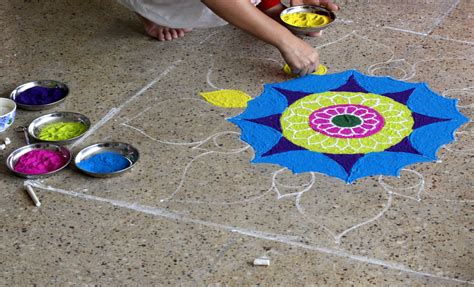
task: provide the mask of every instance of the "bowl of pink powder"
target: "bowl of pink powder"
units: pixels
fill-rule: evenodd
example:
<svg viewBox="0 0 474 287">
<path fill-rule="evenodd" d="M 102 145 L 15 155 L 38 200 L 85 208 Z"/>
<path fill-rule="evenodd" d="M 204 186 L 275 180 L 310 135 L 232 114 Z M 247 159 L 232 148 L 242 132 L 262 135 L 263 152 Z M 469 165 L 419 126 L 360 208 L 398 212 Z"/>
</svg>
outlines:
<svg viewBox="0 0 474 287">
<path fill-rule="evenodd" d="M 30 82 L 21 85 L 11 92 L 10 97 L 17 105 L 21 109 L 37 111 L 40 110 L 48 109 L 57 105 L 66 99 L 69 92 L 68 87 L 63 83 L 52 80 L 42 80 L 38 81 Z"/>
<path fill-rule="evenodd" d="M 47 143 L 37 143 L 22 147 L 12 152 L 8 157 L 6 163 L 9 170 L 16 175 L 25 178 L 33 179 L 35 178 L 46 177 L 56 173 L 63 169 L 70 163 L 72 158 L 70 151 L 66 148 L 59 145 Z"/>
</svg>

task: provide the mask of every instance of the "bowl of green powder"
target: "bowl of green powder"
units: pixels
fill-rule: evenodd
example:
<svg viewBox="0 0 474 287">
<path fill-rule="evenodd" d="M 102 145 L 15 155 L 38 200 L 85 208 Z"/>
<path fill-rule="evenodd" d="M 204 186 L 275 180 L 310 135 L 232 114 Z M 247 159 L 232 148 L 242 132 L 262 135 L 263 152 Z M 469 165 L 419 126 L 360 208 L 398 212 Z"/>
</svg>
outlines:
<svg viewBox="0 0 474 287">
<path fill-rule="evenodd" d="M 104 178 L 117 176 L 131 169 L 135 165 L 139 158 L 139 153 L 137 149 L 130 144 L 119 142 L 106 142 L 94 144 L 83 149 L 77 153 L 74 159 L 74 164 L 79 171 L 90 176 Z"/>
<path fill-rule="evenodd" d="M 47 114 L 33 120 L 28 127 L 28 132 L 31 138 L 40 142 L 46 142 L 64 145 L 70 144 L 85 134 L 89 129 L 91 125 L 90 120 L 84 115 L 72 112 L 54 112 L 56 113 Z"/>
</svg>

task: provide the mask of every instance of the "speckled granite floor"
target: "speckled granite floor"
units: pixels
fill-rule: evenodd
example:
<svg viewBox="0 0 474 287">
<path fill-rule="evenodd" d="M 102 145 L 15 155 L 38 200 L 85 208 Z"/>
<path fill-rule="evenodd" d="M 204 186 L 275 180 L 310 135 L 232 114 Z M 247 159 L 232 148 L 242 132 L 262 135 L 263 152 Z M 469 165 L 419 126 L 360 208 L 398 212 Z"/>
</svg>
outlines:
<svg viewBox="0 0 474 287">
<path fill-rule="evenodd" d="M 71 90 L 70 97 L 56 109 L 83 112 L 95 123 L 93 134 L 72 147 L 75 151 L 91 143 L 108 140 L 131 142 L 141 150 L 142 158 L 132 172 L 115 179 L 94 179 L 78 174 L 70 169 L 36 184 L 43 207 L 36 209 L 22 189 L 23 180 L 10 175 L 4 166 L 0 166 L 0 249 L 1 285 L 174 285 L 193 286 L 280 285 L 287 286 L 310 285 L 421 285 L 438 286 L 474 284 L 473 231 L 473 142 L 474 130 L 471 122 L 457 132 L 458 141 L 440 150 L 440 162 L 412 165 L 399 178 L 369 177 L 348 186 L 339 180 L 317 174 L 294 175 L 278 166 L 249 164 L 254 153 L 238 139 L 239 130 L 224 119 L 241 112 L 213 107 L 201 100 L 197 94 L 217 87 L 243 90 L 253 96 L 259 95 L 263 83 L 287 80 L 280 70 L 282 61 L 276 50 L 230 27 L 193 31 L 183 39 L 170 43 L 161 43 L 146 37 L 134 15 L 112 1 L 52 1 L 9 1 L 0 3 L 1 43 L 0 91 L 4 97 L 18 84 L 35 79 L 56 79 L 67 83 Z M 439 93 L 460 99 L 460 111 L 473 118 L 474 3 L 470 0 L 424 1 L 375 1 L 345 1 L 337 23 L 327 30 L 322 38 L 307 40 L 320 50 L 322 62 L 332 73 L 354 68 L 368 74 L 392 76 L 401 79 L 426 82 Z M 8 153 L 23 144 L 22 136 L 14 133 L 13 128 L 0 136 L 8 136 L 14 141 L 0 156 L 2 163 Z M 19 111 L 15 126 L 26 124 L 42 113 Z M 265 255 L 271 259 L 270 267 L 253 267 L 252 260 Z M 301 209 L 296 206 L 297 195 Z"/>
</svg>

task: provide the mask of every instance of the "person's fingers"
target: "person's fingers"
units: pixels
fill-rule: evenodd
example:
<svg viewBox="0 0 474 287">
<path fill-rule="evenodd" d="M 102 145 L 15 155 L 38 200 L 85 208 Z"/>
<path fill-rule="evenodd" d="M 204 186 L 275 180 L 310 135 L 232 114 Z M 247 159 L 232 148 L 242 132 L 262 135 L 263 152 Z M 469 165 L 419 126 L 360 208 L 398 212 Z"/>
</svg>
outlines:
<svg viewBox="0 0 474 287">
<path fill-rule="evenodd" d="M 305 69 L 302 73 L 301 72 L 299 76 L 301 77 L 305 76 L 309 74 L 309 69 Z"/>
<path fill-rule="evenodd" d="M 177 29 L 170 29 L 170 33 L 173 39 L 177 39 L 178 37 Z"/>
<path fill-rule="evenodd" d="M 308 67 L 306 71 L 306 75 L 310 74 L 314 72 L 314 66 L 315 65 L 311 64 L 309 65 L 308 66 Z"/>
<path fill-rule="evenodd" d="M 169 29 L 167 29 L 164 31 L 165 39 L 168 41 L 172 40 L 172 36 Z"/>
<path fill-rule="evenodd" d="M 333 11 L 339 11 L 340 9 L 340 7 L 332 2 L 331 0 L 291 0 L 290 2 L 291 6 L 306 5 L 310 5 L 323 6 Z"/>
<path fill-rule="evenodd" d="M 317 70 L 318 67 L 316 63 L 315 63 L 311 66 L 310 71 L 311 75 L 313 73 Z"/>
<path fill-rule="evenodd" d="M 300 73 L 297 75 L 301 77 L 307 75 L 309 72 L 310 67 L 311 66 L 307 65 L 302 69 L 301 69 Z"/>
<path fill-rule="evenodd" d="M 339 6 L 333 3 L 331 2 L 333 1 L 327 0 L 321 0 L 317 2 L 320 2 L 320 5 L 325 7 L 332 11 L 337 11 L 339 10 Z"/>
<path fill-rule="evenodd" d="M 306 34 L 306 36 L 313 37 L 320 37 L 322 35 L 322 31 L 318 31 L 320 32 L 311 32 Z"/>
<path fill-rule="evenodd" d="M 291 0 L 290 2 L 290 6 L 296 6 L 305 4 L 303 2 L 303 0 Z"/>
<path fill-rule="evenodd" d="M 311 5 L 320 6 L 320 2 L 322 1 L 319 0 L 297 0 L 293 2 L 301 3 L 296 5 Z"/>
<path fill-rule="evenodd" d="M 291 70 L 292 74 L 297 75 L 299 75 L 300 74 L 302 70 L 300 69 L 295 68 L 291 68 Z"/>
</svg>

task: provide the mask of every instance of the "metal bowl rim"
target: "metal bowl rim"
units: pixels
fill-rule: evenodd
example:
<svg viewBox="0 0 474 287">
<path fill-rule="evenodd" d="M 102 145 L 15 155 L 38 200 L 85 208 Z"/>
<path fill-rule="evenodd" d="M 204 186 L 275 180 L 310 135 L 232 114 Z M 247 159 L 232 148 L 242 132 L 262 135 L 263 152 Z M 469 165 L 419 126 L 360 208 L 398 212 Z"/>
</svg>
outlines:
<svg viewBox="0 0 474 287">
<path fill-rule="evenodd" d="M 96 177 L 108 177 L 121 174 L 122 173 L 134 167 L 138 161 L 140 157 L 140 153 L 139 150 L 129 143 L 113 141 L 114 142 L 103 142 L 95 143 L 85 147 L 75 154 L 73 162 L 75 167 L 80 171 L 88 175 L 90 175 Z M 127 146 L 133 149 L 134 153 L 136 153 L 136 159 L 133 163 L 130 159 L 126 158 L 130 161 L 131 165 L 126 168 L 118 171 L 107 173 L 97 173 L 88 171 L 81 168 L 77 165 L 82 161 L 78 161 L 78 157 L 87 150 L 101 145 L 105 145 L 106 144 L 113 145 L 118 144 Z"/>
<path fill-rule="evenodd" d="M 75 112 L 63 111 L 59 111 L 61 112 L 54 112 L 42 115 L 36 118 L 28 125 L 27 129 L 28 133 L 34 140 L 42 142 L 51 143 L 69 143 L 74 141 L 78 139 L 88 132 L 87 131 L 91 128 L 91 123 L 89 118 L 83 114 Z M 32 126 L 35 122 L 40 120 L 42 118 L 54 115 L 55 114 L 73 114 L 85 119 L 87 122 L 86 121 L 87 128 L 85 132 L 78 136 L 66 140 L 54 141 L 48 141 L 39 139 L 33 132 L 32 130 Z"/>
<path fill-rule="evenodd" d="M 9 96 L 10 99 L 14 101 L 17 105 L 18 107 L 29 110 L 33 109 L 37 110 L 46 109 L 56 105 L 60 103 L 66 99 L 68 97 L 69 93 L 69 87 L 65 83 L 55 80 L 48 80 L 42 79 L 44 80 L 37 80 L 24 83 L 18 86 L 14 89 L 12 91 Z M 43 86 L 42 87 L 44 86 L 40 84 L 37 84 L 42 82 L 53 82 L 62 86 L 61 88 L 65 90 L 66 92 L 65 96 L 62 98 L 54 102 L 48 104 L 38 105 L 34 105 L 24 104 L 20 103 L 15 100 L 18 95 L 18 90 L 19 90 L 23 87 L 30 84 L 35 84 L 31 87 L 39 86 Z"/>
<path fill-rule="evenodd" d="M 292 28 L 300 30 L 315 29 L 321 29 L 325 28 L 331 24 L 336 20 L 336 15 L 330 10 L 325 7 L 321 6 L 311 5 L 296 5 L 298 6 L 293 6 L 285 8 L 285 9 L 279 14 L 280 20 L 283 15 L 290 14 L 292 14 L 287 11 L 290 11 L 295 8 L 308 9 L 313 9 L 315 8 L 323 10 L 329 14 L 331 19 L 332 20 L 328 23 L 320 26 L 312 27 L 301 27 L 295 26 L 285 22 L 282 20 L 283 23 L 288 26 Z M 294 13 L 298 13 L 296 12 L 291 12 Z"/>
<path fill-rule="evenodd" d="M 11 152 L 7 158 L 5 163 L 9 171 L 15 174 L 24 178 L 44 177 L 52 175 L 60 171 L 65 168 L 71 163 L 72 159 L 72 155 L 71 151 L 67 148 L 63 146 L 57 144 L 49 143 L 34 143 L 36 144 L 31 144 L 20 147 Z M 33 150 L 46 149 L 41 146 L 46 146 L 44 145 L 52 146 L 57 149 L 62 150 L 67 152 L 67 160 L 65 164 L 56 170 L 41 174 L 28 174 L 20 172 L 14 170 L 14 166 L 9 165 L 11 158 L 16 154 L 26 149 L 31 148 L 30 152 Z"/>
<path fill-rule="evenodd" d="M 13 100 L 9 98 L 1 98 L 7 100 L 8 100 L 13 102 L 14 106 L 13 110 L 12 110 L 7 113 L 2 115 L 1 113 L 0 116 L 1 117 L 8 116 L 10 114 L 16 112 L 17 108 L 18 108 L 18 104 Z"/>
</svg>

